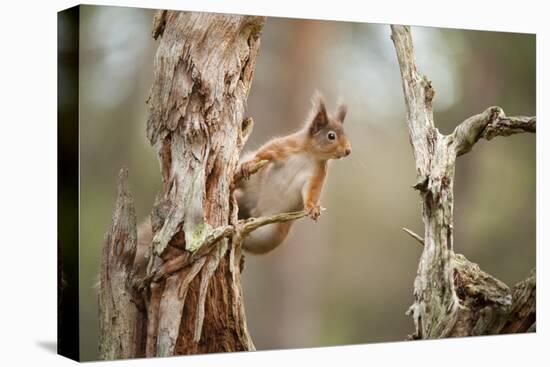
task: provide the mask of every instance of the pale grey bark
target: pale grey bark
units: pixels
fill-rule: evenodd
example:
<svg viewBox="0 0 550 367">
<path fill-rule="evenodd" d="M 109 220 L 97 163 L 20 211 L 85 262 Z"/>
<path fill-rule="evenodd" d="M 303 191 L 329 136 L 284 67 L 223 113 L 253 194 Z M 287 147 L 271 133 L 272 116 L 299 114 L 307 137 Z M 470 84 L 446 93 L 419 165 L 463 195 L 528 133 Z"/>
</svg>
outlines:
<svg viewBox="0 0 550 367">
<path fill-rule="evenodd" d="M 405 230 L 424 245 L 414 285 L 414 302 L 409 311 L 415 322 L 415 332 L 412 338 L 428 339 L 455 336 L 494 334 L 512 332 L 523 332 L 535 329 L 535 293 L 536 285 L 534 273 L 524 281 L 512 288 L 488 274 L 462 256 L 454 253 L 453 234 L 453 189 L 456 158 L 470 151 L 475 143 L 482 138 L 489 140 L 496 136 L 505 136 L 522 132 L 536 132 L 536 117 L 507 117 L 500 107 L 490 107 L 485 111 L 464 121 L 449 135 L 442 135 L 434 125 L 432 102 L 435 93 L 430 81 L 419 73 L 416 63 L 410 27 L 392 25 L 391 29 L 402 78 L 402 84 L 406 106 L 406 118 L 416 166 L 417 181 L 414 187 L 420 193 L 423 207 L 422 216 L 425 227 L 423 238 L 409 230 Z"/>
</svg>

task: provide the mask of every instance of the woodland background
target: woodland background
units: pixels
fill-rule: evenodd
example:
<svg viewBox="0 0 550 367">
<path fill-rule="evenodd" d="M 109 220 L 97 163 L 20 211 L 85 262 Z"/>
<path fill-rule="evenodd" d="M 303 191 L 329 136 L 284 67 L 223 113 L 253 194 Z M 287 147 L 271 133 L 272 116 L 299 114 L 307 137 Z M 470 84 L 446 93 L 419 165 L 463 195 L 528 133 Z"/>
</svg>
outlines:
<svg viewBox="0 0 550 367">
<path fill-rule="evenodd" d="M 248 112 L 257 124 L 245 150 L 256 148 L 272 136 L 287 134 L 299 127 L 308 110 L 310 97 L 316 87 L 325 94 L 329 107 L 335 107 L 338 96 L 348 103 L 349 111 L 345 128 L 354 148 L 351 157 L 333 163 L 321 205 L 327 208 L 317 224 L 305 218 L 296 225 L 286 245 L 263 257 L 247 256 L 243 280 L 248 326 L 258 350 L 403 340 L 414 329 L 411 319 L 404 313 L 412 302 L 412 287 L 421 247 L 400 229 L 405 226 L 422 234 L 419 199 L 411 187 L 415 179 L 414 164 L 406 128 L 399 70 L 388 25 L 275 18 L 269 18 L 264 29 L 252 88 L 248 101 Z M 138 218 L 145 217 L 161 184 L 156 156 L 145 137 L 147 113 L 145 102 L 151 82 L 156 45 L 150 34 L 153 11 L 143 9 L 81 6 L 80 91 L 81 165 L 80 169 L 81 249 L 81 342 L 83 359 L 97 359 L 97 298 L 94 288 L 103 236 L 110 224 L 119 167 L 128 166 L 130 187 L 135 197 Z M 455 188 L 455 250 L 510 285 L 524 279 L 535 265 L 535 135 L 524 134 L 475 145 L 475 153 L 458 158 Z M 535 35 L 412 27 L 419 68 L 432 79 L 436 91 L 435 120 L 443 133 L 452 132 L 455 122 L 498 104 L 510 115 L 535 115 Z"/>
</svg>

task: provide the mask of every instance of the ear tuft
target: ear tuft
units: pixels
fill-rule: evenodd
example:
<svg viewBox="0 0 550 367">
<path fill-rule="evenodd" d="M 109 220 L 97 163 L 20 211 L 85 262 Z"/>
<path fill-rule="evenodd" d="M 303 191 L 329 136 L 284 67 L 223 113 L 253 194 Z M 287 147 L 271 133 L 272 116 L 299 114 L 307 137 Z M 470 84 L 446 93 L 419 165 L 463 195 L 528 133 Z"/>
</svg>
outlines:
<svg viewBox="0 0 550 367">
<path fill-rule="evenodd" d="M 336 114 L 336 118 L 342 123 L 343 123 L 347 113 L 347 105 L 343 103 L 340 103 L 337 109 Z"/>
<path fill-rule="evenodd" d="M 320 92 L 316 90 L 312 98 L 312 106 L 310 124 L 310 132 L 313 134 L 317 133 L 320 130 L 327 125 L 329 121 L 324 100 Z"/>
</svg>

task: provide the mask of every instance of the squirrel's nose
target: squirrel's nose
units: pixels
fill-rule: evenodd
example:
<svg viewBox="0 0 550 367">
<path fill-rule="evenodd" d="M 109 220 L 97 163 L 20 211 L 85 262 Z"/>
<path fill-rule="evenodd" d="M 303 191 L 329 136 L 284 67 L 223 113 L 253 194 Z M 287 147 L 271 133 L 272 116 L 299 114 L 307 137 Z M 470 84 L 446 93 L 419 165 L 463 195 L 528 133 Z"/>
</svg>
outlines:
<svg viewBox="0 0 550 367">
<path fill-rule="evenodd" d="M 347 156 L 351 154 L 351 147 L 350 149 L 349 147 L 345 149 L 345 156 Z"/>
</svg>

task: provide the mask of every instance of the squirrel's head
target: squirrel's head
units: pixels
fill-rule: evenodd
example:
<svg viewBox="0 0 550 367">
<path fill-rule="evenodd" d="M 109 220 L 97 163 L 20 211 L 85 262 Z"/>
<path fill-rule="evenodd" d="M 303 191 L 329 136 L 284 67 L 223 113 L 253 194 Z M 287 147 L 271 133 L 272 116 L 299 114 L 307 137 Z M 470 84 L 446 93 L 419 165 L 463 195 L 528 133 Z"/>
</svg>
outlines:
<svg viewBox="0 0 550 367">
<path fill-rule="evenodd" d="M 340 104 L 332 115 L 328 113 L 322 96 L 317 91 L 313 98 L 313 104 L 310 116 L 307 121 L 307 131 L 309 139 L 308 147 L 314 154 L 326 159 L 338 159 L 348 156 L 351 152 L 351 145 L 344 132 L 344 128 L 343 123 L 347 112 L 347 108 L 345 104 Z"/>
</svg>

